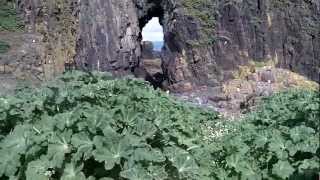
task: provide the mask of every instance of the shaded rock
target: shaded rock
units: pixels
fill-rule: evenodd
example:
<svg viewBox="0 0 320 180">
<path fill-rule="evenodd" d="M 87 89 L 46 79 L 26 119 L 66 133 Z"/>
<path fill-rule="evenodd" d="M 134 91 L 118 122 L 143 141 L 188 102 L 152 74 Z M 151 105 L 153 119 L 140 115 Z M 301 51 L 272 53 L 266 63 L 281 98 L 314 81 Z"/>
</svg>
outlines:
<svg viewBox="0 0 320 180">
<path fill-rule="evenodd" d="M 255 109 L 257 105 L 263 97 L 269 96 L 279 91 L 286 90 L 292 88 L 299 88 L 306 89 L 319 90 L 319 84 L 313 81 L 309 81 L 304 77 L 297 74 L 291 72 L 287 70 L 275 68 L 272 68 L 267 70 L 263 69 L 257 70 L 258 71 L 251 76 L 256 77 L 256 80 L 250 79 L 236 79 L 230 80 L 226 82 L 221 86 L 217 87 L 200 87 L 191 91 L 183 93 L 174 93 L 174 95 L 181 99 L 202 107 L 207 107 L 219 112 L 225 116 L 232 119 L 237 119 L 243 114 Z M 268 72 L 274 77 L 274 81 L 270 81 L 269 76 L 267 79 L 268 81 L 260 77 L 263 72 Z"/>
<path fill-rule="evenodd" d="M 155 58 L 153 59 L 142 59 L 141 61 L 141 65 L 142 63 L 141 67 L 144 67 L 148 73 L 151 73 L 149 74 L 153 75 L 157 73 L 162 73 L 163 75 L 162 67 L 162 63 L 160 58 Z"/>
<path fill-rule="evenodd" d="M 187 82 L 181 82 L 173 84 L 168 87 L 171 92 L 189 92 L 193 90 L 193 85 L 191 83 Z"/>
<path fill-rule="evenodd" d="M 0 32 L 0 39 L 9 43 L 11 48 L 10 47 L 9 51 L 3 54 L 0 54 L 0 63 L 3 67 L 3 73 L 12 76 L 12 79 L 17 79 L 29 81 L 39 82 L 46 79 L 52 78 L 53 74 L 49 76 L 49 72 L 45 71 L 43 61 L 42 62 L 43 56 L 43 50 L 44 52 L 42 41 L 43 36 L 39 34 L 34 34 L 18 32 Z"/>
<path fill-rule="evenodd" d="M 152 42 L 150 41 L 143 41 L 142 44 L 142 57 L 140 58 L 147 59 L 153 59 L 155 58 L 154 53 L 153 47 L 154 49 L 154 47 Z"/>
<path fill-rule="evenodd" d="M 260 79 L 258 74 L 254 73 L 252 74 L 251 74 L 247 76 L 247 80 L 252 81 L 259 81 Z"/>
<path fill-rule="evenodd" d="M 37 35 L 41 37 L 42 46 L 41 55 L 41 60 L 48 72 L 47 76 L 57 76 L 65 71 L 65 64 L 72 64 L 74 58 L 76 54 L 76 46 L 79 29 L 79 18 L 80 4 L 86 2 L 77 0 L 48 1 L 42 0 L 33 1 L 27 0 L 16 0 L 16 6 L 19 13 L 24 22 L 26 32 L 31 35 Z M 87 18 L 91 17 L 88 13 Z M 3 0 L 7 2 L 11 0 Z M 35 42 L 39 44 L 39 41 Z"/>
<path fill-rule="evenodd" d="M 261 81 L 265 82 L 274 83 L 276 80 L 275 76 L 272 72 L 271 70 L 265 70 L 259 73 L 260 79 Z"/>
</svg>

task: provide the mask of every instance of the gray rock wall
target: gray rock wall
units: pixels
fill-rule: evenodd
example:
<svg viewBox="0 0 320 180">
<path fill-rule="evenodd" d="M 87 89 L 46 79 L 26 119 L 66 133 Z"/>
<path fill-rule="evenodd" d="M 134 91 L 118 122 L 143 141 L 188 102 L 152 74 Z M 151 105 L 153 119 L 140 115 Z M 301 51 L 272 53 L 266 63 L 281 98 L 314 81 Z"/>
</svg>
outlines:
<svg viewBox="0 0 320 180">
<path fill-rule="evenodd" d="M 132 68 L 137 67 L 139 63 L 139 58 L 141 54 L 139 36 L 140 31 L 137 12 L 135 5 L 131 0 L 82 0 L 79 18 L 80 25 L 79 26 L 79 33 L 77 43 L 77 52 L 76 59 L 77 65 L 86 68 L 104 71 L 110 71 L 120 75 L 130 73 Z"/>
<path fill-rule="evenodd" d="M 306 76 L 313 80 L 319 81 L 319 69 L 320 57 L 318 49 L 320 48 L 320 20 L 319 1 L 302 1 L 288 0 L 284 1 L 268 0 L 245 0 L 240 3 L 221 4 L 219 8 L 220 15 L 218 19 L 217 34 L 221 41 L 215 45 L 217 59 L 218 65 L 224 67 L 239 61 L 250 60 L 258 62 L 274 61 L 279 67 L 288 69 Z M 228 67 L 234 68 L 235 66 Z"/>
<path fill-rule="evenodd" d="M 240 65 L 245 65 L 250 61 L 263 62 L 274 61 L 278 67 L 289 69 L 304 75 L 311 79 L 319 81 L 319 35 L 319 4 L 311 1 L 300 1 L 288 0 L 280 3 L 274 0 L 245 0 L 240 3 L 225 1 L 214 3 L 217 7 L 215 34 L 211 34 L 217 39 L 213 45 L 194 45 L 188 42 L 201 42 L 201 23 L 198 19 L 191 17 L 184 7 L 181 0 L 163 0 L 161 1 L 119 1 L 100 4 L 96 0 L 87 4 L 82 2 L 81 14 L 85 17 L 91 17 L 91 25 L 86 25 L 80 16 L 80 46 L 79 50 L 80 62 L 85 62 L 96 69 L 111 71 L 127 71 L 139 67 L 140 55 L 140 32 L 145 23 L 154 16 L 159 16 L 164 29 L 165 39 L 165 46 L 163 64 L 163 70 L 171 84 L 182 83 L 191 83 L 196 86 L 201 85 L 214 86 L 227 79 L 232 78 L 232 72 Z M 86 10 L 92 8 L 91 13 Z M 99 22 L 98 18 L 104 19 Z"/>
<path fill-rule="evenodd" d="M 169 84 L 174 85 L 182 90 L 186 87 L 207 85 L 212 86 L 219 85 L 222 81 L 232 78 L 233 73 L 239 65 L 245 65 L 250 61 L 261 62 L 274 61 L 278 67 L 286 68 L 304 75 L 311 79 L 319 81 L 319 45 L 320 27 L 319 1 L 310 0 L 286 0 L 282 1 L 274 0 L 244 0 L 240 1 L 226 0 L 221 1 L 213 0 L 196 0 L 199 6 L 186 8 L 185 3 L 191 2 L 187 0 L 81 0 L 76 3 L 76 6 L 69 9 L 74 20 L 74 30 L 75 46 L 75 52 L 73 57 L 77 66 L 83 69 L 109 71 L 117 75 L 129 74 L 143 68 L 140 62 L 141 56 L 141 49 L 140 44 L 142 27 L 153 17 L 159 17 L 164 29 L 165 41 L 165 47 L 163 52 L 162 67 Z M 28 11 L 23 11 L 30 20 L 28 24 L 37 24 L 33 21 L 39 21 L 40 12 L 44 0 L 33 1 L 25 0 L 19 0 L 24 7 L 30 7 Z M 205 29 L 209 33 L 207 37 L 215 40 L 210 44 L 201 43 L 205 40 L 202 35 Z M 55 32 L 54 28 L 43 30 L 49 34 Z M 41 21 L 56 22 L 47 18 L 41 18 Z M 214 26 L 204 28 L 203 24 L 213 24 Z M 202 3 L 211 3 L 210 7 Z M 53 17 L 58 13 L 50 13 Z M 203 23 L 203 20 L 211 21 Z M 31 2 L 35 3 L 30 6 Z"/>
</svg>

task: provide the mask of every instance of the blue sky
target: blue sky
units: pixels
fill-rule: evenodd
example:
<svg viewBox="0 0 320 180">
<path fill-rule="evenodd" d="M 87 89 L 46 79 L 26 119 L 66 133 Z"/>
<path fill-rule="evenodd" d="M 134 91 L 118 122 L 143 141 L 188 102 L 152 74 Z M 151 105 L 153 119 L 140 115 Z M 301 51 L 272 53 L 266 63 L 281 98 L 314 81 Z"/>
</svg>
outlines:
<svg viewBox="0 0 320 180">
<path fill-rule="evenodd" d="M 159 22 L 159 18 L 155 18 L 155 17 L 151 19 L 143 29 L 142 33 L 143 39 L 143 41 L 163 41 L 163 29 Z"/>
</svg>

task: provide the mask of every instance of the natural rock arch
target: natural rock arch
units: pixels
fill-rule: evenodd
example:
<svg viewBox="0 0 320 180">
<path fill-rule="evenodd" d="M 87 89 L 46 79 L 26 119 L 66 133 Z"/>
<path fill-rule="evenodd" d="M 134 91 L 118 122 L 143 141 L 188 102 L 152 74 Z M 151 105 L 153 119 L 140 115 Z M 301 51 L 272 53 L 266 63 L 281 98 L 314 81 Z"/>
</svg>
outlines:
<svg viewBox="0 0 320 180">
<path fill-rule="evenodd" d="M 141 49 L 140 44 L 142 27 L 153 17 L 158 17 L 164 30 L 163 70 L 170 84 L 176 84 L 176 88 L 180 89 L 192 87 L 192 83 L 210 83 L 208 76 L 212 74 L 205 67 L 203 63 L 207 63 L 206 60 L 212 58 L 212 51 L 206 47 L 197 49 L 190 46 L 187 42 L 192 41 L 198 41 L 199 37 L 199 26 L 194 19 L 187 17 L 184 13 L 184 9 L 180 4 L 175 1 L 163 0 L 156 1 L 148 0 L 141 1 L 123 0 L 124 1 L 112 0 L 107 1 L 99 0 L 83 0 L 79 16 L 80 29 L 77 47 L 77 52 L 76 61 L 78 66 L 86 68 L 112 72 L 117 75 L 124 75 L 133 72 L 142 68 L 140 65 Z"/>
<path fill-rule="evenodd" d="M 36 0 L 16 0 L 17 6 L 23 17 L 28 31 L 43 34 L 45 47 L 43 62 L 64 61 L 75 61 L 78 68 L 93 70 L 108 71 L 120 76 L 130 74 L 136 70 L 142 69 L 140 62 L 141 53 L 140 40 L 141 27 L 151 16 L 160 17 L 165 37 L 165 49 L 163 53 L 162 67 L 172 89 L 185 90 L 198 86 L 215 86 L 225 80 L 232 78 L 233 72 L 241 65 L 246 65 L 249 60 L 263 62 L 271 60 L 276 62 L 278 67 L 287 68 L 307 76 L 311 79 L 319 81 L 319 63 L 320 55 L 317 50 L 320 42 L 319 27 L 319 3 L 311 1 L 289 1 L 285 4 L 276 0 L 265 1 L 255 0 L 232 1 L 226 0 L 217 1 L 213 0 L 66 0 L 58 1 Z M 209 32 L 207 37 L 203 39 L 203 32 Z"/>
</svg>

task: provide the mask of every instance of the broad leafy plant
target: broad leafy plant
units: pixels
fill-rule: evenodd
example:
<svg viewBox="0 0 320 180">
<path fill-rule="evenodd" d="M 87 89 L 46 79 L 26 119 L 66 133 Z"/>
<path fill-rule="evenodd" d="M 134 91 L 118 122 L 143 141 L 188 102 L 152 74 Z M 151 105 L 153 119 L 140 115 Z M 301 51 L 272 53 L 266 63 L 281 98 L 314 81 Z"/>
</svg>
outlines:
<svg viewBox="0 0 320 180">
<path fill-rule="evenodd" d="M 319 128 L 320 113 L 319 109 L 320 99 L 318 92 L 313 92 L 293 90 L 293 91 L 278 93 L 271 97 L 267 98 L 257 111 L 250 113 L 238 126 L 233 132 L 225 136 L 212 144 L 215 148 L 214 152 L 216 159 L 216 166 L 215 175 L 217 179 L 250 179 L 254 180 L 265 179 L 317 179 L 319 170 L 320 155 L 319 140 L 320 126 Z"/>
<path fill-rule="evenodd" d="M 85 73 L 76 71 L 64 75 L 57 80 L 49 83 L 38 89 L 19 89 L 15 96 L 5 96 L 0 98 L 0 180 L 14 179 L 23 180 L 97 180 L 123 179 L 136 180 L 180 180 L 247 179 L 251 180 L 268 179 L 317 179 L 319 170 L 319 127 L 319 105 L 320 101 L 319 93 L 306 91 L 292 91 L 280 93 L 266 99 L 259 109 L 249 114 L 241 121 L 226 125 L 223 132 L 227 132 L 208 141 L 207 126 L 212 130 L 218 127 L 222 120 L 217 118 L 217 114 L 183 104 L 158 91 L 155 91 L 144 82 L 128 78 L 124 79 L 114 79 L 106 73 Z"/>
<path fill-rule="evenodd" d="M 157 180 L 166 179 L 210 179 L 210 163 L 206 160 L 205 155 L 210 155 L 208 146 L 205 142 L 201 125 L 208 121 L 212 121 L 217 118 L 217 114 L 185 105 L 172 99 L 167 95 L 159 91 L 155 91 L 144 82 L 128 78 L 117 81 L 107 74 L 99 73 L 89 74 L 75 71 L 64 75 L 57 80 L 49 83 L 37 90 L 23 89 L 18 91 L 15 96 L 1 97 L 0 102 L 0 179 L 39 180 L 72 180 L 99 179 L 103 180 L 118 179 L 143 180 L 153 179 Z"/>
</svg>

